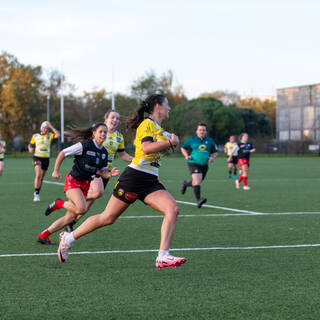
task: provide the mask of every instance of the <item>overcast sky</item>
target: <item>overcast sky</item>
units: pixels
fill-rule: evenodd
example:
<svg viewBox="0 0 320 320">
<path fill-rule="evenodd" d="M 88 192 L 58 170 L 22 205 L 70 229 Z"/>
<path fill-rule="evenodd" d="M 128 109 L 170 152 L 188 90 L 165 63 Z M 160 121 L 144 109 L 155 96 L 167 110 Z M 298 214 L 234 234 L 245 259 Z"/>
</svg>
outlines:
<svg viewBox="0 0 320 320">
<path fill-rule="evenodd" d="M 61 68 L 68 81 L 76 86 L 79 93 L 85 90 L 90 91 L 95 87 L 110 90 L 112 86 L 112 69 L 114 69 L 114 83 L 115 91 L 128 94 L 133 81 L 152 69 L 159 75 L 171 69 L 175 76 L 175 82 L 182 85 L 188 98 L 197 97 L 200 93 L 221 90 L 235 91 L 242 95 L 275 95 L 276 88 L 316 83 L 320 83 L 320 43 L 319 39 L 320 21 L 320 1 L 314 0 L 218 0 L 86 0 L 57 0 L 53 1 L 37 0 L 0 0 L 0 50 L 15 55 L 23 64 L 40 65 L 46 70 Z"/>
</svg>

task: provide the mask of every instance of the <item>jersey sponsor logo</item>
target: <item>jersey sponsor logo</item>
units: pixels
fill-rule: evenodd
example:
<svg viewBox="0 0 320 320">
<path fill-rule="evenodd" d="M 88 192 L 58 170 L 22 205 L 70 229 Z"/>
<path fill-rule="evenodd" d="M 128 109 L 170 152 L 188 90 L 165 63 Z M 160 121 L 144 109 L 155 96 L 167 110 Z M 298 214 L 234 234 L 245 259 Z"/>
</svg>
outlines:
<svg viewBox="0 0 320 320">
<path fill-rule="evenodd" d="M 205 145 L 199 145 L 198 149 L 199 147 L 199 150 L 203 151 L 206 150 L 207 146 Z"/>
<path fill-rule="evenodd" d="M 88 150 L 86 154 L 92 156 L 96 156 L 96 152 L 90 151 Z"/>
<path fill-rule="evenodd" d="M 124 194 L 124 190 L 120 188 L 118 191 L 118 195 L 121 196 Z"/>
<path fill-rule="evenodd" d="M 133 201 L 137 199 L 138 198 L 138 194 L 131 192 L 126 192 L 125 194 L 125 198 L 129 201 Z"/>
<path fill-rule="evenodd" d="M 106 158 L 106 154 L 102 154 L 102 159 L 104 160 Z"/>
</svg>

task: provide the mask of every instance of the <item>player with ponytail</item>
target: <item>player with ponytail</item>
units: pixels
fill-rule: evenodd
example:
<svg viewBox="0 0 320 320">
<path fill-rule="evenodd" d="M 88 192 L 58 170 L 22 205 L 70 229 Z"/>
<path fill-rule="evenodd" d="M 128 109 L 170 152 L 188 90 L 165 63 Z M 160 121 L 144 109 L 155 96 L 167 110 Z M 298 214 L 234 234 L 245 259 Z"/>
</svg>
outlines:
<svg viewBox="0 0 320 320">
<path fill-rule="evenodd" d="M 127 128 L 136 129 L 135 142 L 135 154 L 133 160 L 120 176 L 116 184 L 112 195 L 104 211 L 100 214 L 89 217 L 76 229 L 71 233 L 64 232 L 60 234 L 60 243 L 58 251 L 58 257 L 61 262 L 66 262 L 68 258 L 68 254 L 71 247 L 74 242 L 81 237 L 101 227 L 113 224 L 126 209 L 138 199 L 158 211 L 162 212 L 164 216 L 161 228 L 161 235 L 160 246 L 156 262 L 156 267 L 160 269 L 167 267 L 178 267 L 185 263 L 187 259 L 173 256 L 169 253 L 171 240 L 173 236 L 179 211 L 176 201 L 174 199 L 159 180 L 158 175 L 159 168 L 161 165 L 161 151 L 166 149 L 179 143 L 179 138 L 173 133 L 168 136 L 161 126 L 162 122 L 169 117 L 170 107 L 167 99 L 164 95 L 158 94 L 152 94 L 144 101 L 140 105 L 132 117 L 127 122 Z"/>
</svg>

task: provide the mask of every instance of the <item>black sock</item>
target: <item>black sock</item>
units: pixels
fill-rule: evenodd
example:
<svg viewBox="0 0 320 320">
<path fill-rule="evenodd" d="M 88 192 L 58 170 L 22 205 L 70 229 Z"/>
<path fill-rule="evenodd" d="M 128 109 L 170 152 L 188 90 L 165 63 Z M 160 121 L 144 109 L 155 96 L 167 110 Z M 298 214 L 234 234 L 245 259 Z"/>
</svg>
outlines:
<svg viewBox="0 0 320 320">
<path fill-rule="evenodd" d="M 188 183 L 187 181 L 185 185 L 188 187 L 191 187 L 192 185 L 192 181 L 189 181 Z"/>
<path fill-rule="evenodd" d="M 234 175 L 238 174 L 237 173 L 237 169 L 234 169 Z"/>
<path fill-rule="evenodd" d="M 231 176 L 232 171 L 231 167 L 228 171 L 228 172 Z"/>
<path fill-rule="evenodd" d="M 200 185 L 197 185 L 193 187 L 195 196 L 198 202 L 200 199 L 201 192 L 200 188 Z"/>
<path fill-rule="evenodd" d="M 39 194 L 40 192 L 40 188 L 36 188 L 35 190 L 35 194 Z"/>
</svg>

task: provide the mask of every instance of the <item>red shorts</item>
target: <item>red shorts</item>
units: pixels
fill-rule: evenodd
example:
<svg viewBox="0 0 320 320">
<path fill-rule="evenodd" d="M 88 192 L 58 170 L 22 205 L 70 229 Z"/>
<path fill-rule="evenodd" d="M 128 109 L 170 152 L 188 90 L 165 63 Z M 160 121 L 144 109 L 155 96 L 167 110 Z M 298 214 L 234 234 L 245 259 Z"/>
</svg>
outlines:
<svg viewBox="0 0 320 320">
<path fill-rule="evenodd" d="M 250 161 L 248 159 L 244 158 L 240 158 L 239 160 L 238 158 L 238 165 L 240 166 L 244 165 L 248 165 L 249 166 L 250 165 Z"/>
<path fill-rule="evenodd" d="M 82 193 L 83 191 L 84 196 L 87 196 L 90 186 L 91 181 L 89 180 L 80 181 L 75 179 L 74 176 L 73 178 L 69 172 L 65 179 L 64 188 L 64 192 L 68 191 L 66 190 L 77 189 L 81 189 Z"/>
</svg>

